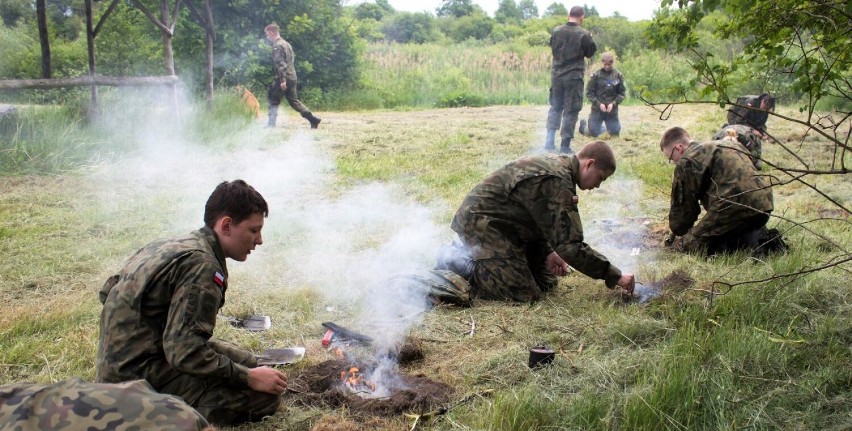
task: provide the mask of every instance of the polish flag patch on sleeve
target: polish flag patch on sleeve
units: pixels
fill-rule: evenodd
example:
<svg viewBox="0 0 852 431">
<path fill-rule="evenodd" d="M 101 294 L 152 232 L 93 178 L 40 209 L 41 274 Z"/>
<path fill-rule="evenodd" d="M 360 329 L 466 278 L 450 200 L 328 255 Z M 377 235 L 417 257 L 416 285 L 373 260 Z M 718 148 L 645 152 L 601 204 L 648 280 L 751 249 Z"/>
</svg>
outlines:
<svg viewBox="0 0 852 431">
<path fill-rule="evenodd" d="M 217 271 L 214 275 L 214 281 L 219 287 L 223 287 L 224 282 L 225 278 L 223 274 Z"/>
</svg>

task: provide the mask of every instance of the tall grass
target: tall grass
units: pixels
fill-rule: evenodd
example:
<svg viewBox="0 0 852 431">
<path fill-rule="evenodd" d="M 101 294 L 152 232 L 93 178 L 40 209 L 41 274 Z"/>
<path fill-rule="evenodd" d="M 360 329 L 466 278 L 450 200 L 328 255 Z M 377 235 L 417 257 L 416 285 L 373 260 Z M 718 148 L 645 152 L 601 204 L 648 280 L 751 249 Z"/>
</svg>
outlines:
<svg viewBox="0 0 852 431">
<path fill-rule="evenodd" d="M 152 122 L 174 122 L 173 138 L 181 138 L 214 146 L 227 147 L 237 141 L 236 136 L 256 119 L 241 101 L 238 95 L 230 90 L 219 90 L 209 105 L 199 106 L 183 101 L 176 101 L 167 91 L 127 90 L 104 89 L 99 93 L 99 113 L 91 114 L 87 112 L 90 95 L 80 91 L 77 97 L 64 107 L 31 105 L 19 105 L 14 114 L 0 118 L 0 175 L 57 174 L 73 171 L 137 149 L 141 146 Z"/>
<path fill-rule="evenodd" d="M 552 55 L 548 46 L 528 46 L 520 42 L 491 45 L 465 44 L 446 45 L 434 44 L 370 44 L 363 60 L 364 70 L 361 87 L 327 94 L 320 103 L 326 108 L 349 109 L 367 109 L 413 107 L 437 107 L 548 104 Z M 672 86 L 685 87 L 692 75 L 688 65 L 679 55 L 669 55 L 659 51 L 647 50 L 636 56 L 619 59 L 617 67 L 624 75 L 628 85 L 628 94 L 634 94 L 637 90 L 659 92 Z M 589 64 L 586 72 L 591 73 L 600 67 L 599 54 Z M 636 103 L 635 98 L 626 103 Z"/>
</svg>

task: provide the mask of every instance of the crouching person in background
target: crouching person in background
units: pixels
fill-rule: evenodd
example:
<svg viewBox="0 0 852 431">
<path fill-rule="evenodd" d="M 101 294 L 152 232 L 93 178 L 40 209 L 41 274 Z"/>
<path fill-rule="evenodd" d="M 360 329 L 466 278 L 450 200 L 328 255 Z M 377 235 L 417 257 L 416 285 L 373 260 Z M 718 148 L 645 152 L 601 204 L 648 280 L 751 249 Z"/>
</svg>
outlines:
<svg viewBox="0 0 852 431">
<path fill-rule="evenodd" d="M 580 272 L 590 277 L 603 280 L 608 288 L 619 286 L 631 294 L 635 284 L 634 275 L 622 271 L 585 243 L 579 214 L 577 189 L 588 190 L 596 188 L 617 170 L 615 157 L 610 147 L 601 140 L 585 145 L 574 155 L 540 154 L 519 159 L 490 174 L 466 196 L 456 213 L 451 226 L 460 239 L 456 246 L 469 251 L 470 259 L 466 261 L 456 252 L 444 253 L 445 258 L 439 259 L 438 268 L 459 271 L 470 281 L 472 296 L 494 300 L 510 300 L 525 302 L 537 300 L 557 285 L 557 277 L 570 273 L 569 264 Z"/>
<path fill-rule="evenodd" d="M 774 229 L 774 234 L 765 228 L 773 208 L 773 195 L 769 179 L 757 172 L 746 149 L 737 142 L 713 141 L 700 143 L 692 140 L 687 131 L 679 127 L 673 127 L 664 132 L 660 144 L 660 150 L 670 163 L 676 164 L 674 173 L 669 214 L 669 226 L 674 235 L 683 236 L 683 251 L 708 254 L 727 253 L 743 250 L 759 253 L 774 251 L 786 251 L 786 245 Z M 705 211 L 704 217 L 698 220 L 702 207 Z"/>
<path fill-rule="evenodd" d="M 287 387 L 286 376 L 276 369 L 258 366 L 255 356 L 228 343 L 212 338 L 218 311 L 224 303 L 229 280 L 225 258 L 243 262 L 254 248 L 262 243 L 261 231 L 269 206 L 256 190 L 241 180 L 220 183 L 207 200 L 204 215 L 204 227 L 185 236 L 152 242 L 133 255 L 118 274 L 108 279 L 100 293 L 102 305 L 97 362 L 97 381 L 107 383 L 146 379 L 157 392 L 179 396 L 215 425 L 228 425 L 258 420 L 277 411 L 281 394 Z"/>
<path fill-rule="evenodd" d="M 158 393 L 144 380 L 113 384 L 91 383 L 76 379 L 49 384 L 17 383 L 0 386 L 0 429 L 23 430 L 117 430 L 202 431 L 216 431 L 203 416 L 178 397 Z"/>
</svg>

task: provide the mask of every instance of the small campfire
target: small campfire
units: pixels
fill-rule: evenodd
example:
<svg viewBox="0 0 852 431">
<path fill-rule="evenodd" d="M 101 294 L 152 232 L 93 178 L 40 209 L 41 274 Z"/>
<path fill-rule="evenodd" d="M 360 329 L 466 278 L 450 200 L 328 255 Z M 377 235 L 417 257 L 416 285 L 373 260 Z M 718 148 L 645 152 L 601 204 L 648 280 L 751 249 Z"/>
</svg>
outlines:
<svg viewBox="0 0 852 431">
<path fill-rule="evenodd" d="M 364 394 L 368 395 L 373 394 L 376 390 L 376 384 L 370 380 L 366 380 L 363 373 L 361 373 L 359 368 L 353 366 L 347 371 L 340 371 L 341 382 L 344 388 L 356 394 Z"/>
<path fill-rule="evenodd" d="M 399 348 L 394 354 L 386 358 L 380 357 L 370 361 L 358 359 L 354 354 L 344 351 L 338 346 L 332 347 L 331 352 L 338 358 L 326 361 L 293 374 L 289 377 L 290 401 L 297 404 L 313 406 L 345 406 L 352 412 L 369 415 L 391 415 L 403 413 L 422 413 L 431 411 L 447 403 L 454 390 L 447 385 L 430 379 L 422 375 L 409 375 L 399 369 L 399 365 L 415 362 L 424 358 L 419 344 L 410 344 Z"/>
</svg>

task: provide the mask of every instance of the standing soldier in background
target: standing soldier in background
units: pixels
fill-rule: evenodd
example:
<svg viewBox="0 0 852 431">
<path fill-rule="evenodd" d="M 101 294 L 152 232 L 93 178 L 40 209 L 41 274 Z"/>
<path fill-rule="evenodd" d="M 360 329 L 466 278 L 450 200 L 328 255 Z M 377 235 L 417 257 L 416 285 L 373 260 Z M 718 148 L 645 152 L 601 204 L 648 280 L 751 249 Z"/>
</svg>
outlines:
<svg viewBox="0 0 852 431">
<path fill-rule="evenodd" d="M 586 96 L 591 102 L 591 110 L 588 122 L 588 130 L 586 130 L 586 120 L 580 120 L 579 130 L 580 134 L 595 137 L 599 136 L 603 131 L 601 126 L 604 122 L 606 126 L 605 130 L 612 136 L 618 136 L 621 128 L 618 116 L 618 106 L 625 100 L 626 90 L 623 75 L 614 68 L 614 57 L 612 53 L 606 51 L 601 57 L 603 67 L 594 73 L 591 77 L 587 89 Z"/>
<path fill-rule="evenodd" d="M 550 107 L 547 119 L 547 135 L 545 145 L 545 150 L 554 150 L 555 132 L 561 127 L 561 140 L 560 151 L 564 153 L 572 153 L 570 145 L 573 138 L 579 112 L 582 106 L 585 69 L 585 58 L 590 58 L 596 53 L 597 47 L 590 33 L 581 27 L 584 20 L 584 8 L 580 6 L 573 6 L 569 13 L 568 22 L 555 28 L 552 33 L 550 40 L 550 45 L 553 57 L 552 63 L 550 97 Z"/>
<path fill-rule="evenodd" d="M 299 100 L 297 93 L 297 77 L 294 65 L 295 57 L 291 45 L 279 35 L 279 25 L 273 23 L 265 27 L 266 38 L 272 43 L 273 59 L 273 65 L 276 77 L 268 90 L 268 127 L 275 127 L 278 110 L 282 96 L 286 98 L 291 107 L 302 115 L 301 116 L 309 121 L 312 129 L 316 129 L 321 121 L 321 119 L 313 115 L 309 109 Z"/>
<path fill-rule="evenodd" d="M 155 241 L 142 248 L 127 261 L 121 271 L 107 280 L 100 292 L 99 298 L 102 304 L 97 360 L 97 381 L 103 383 L 115 383 L 145 378 L 157 392 L 179 396 L 213 424 L 226 425 L 259 420 L 277 411 L 281 394 L 287 387 L 286 375 L 275 369 L 259 366 L 254 354 L 212 337 L 220 307 L 224 304 L 228 281 L 226 258 L 242 262 L 262 241 L 261 231 L 269 209 L 266 201 L 255 189 L 241 180 L 219 183 L 206 202 L 204 213 L 204 227 L 185 236 Z"/>
</svg>

